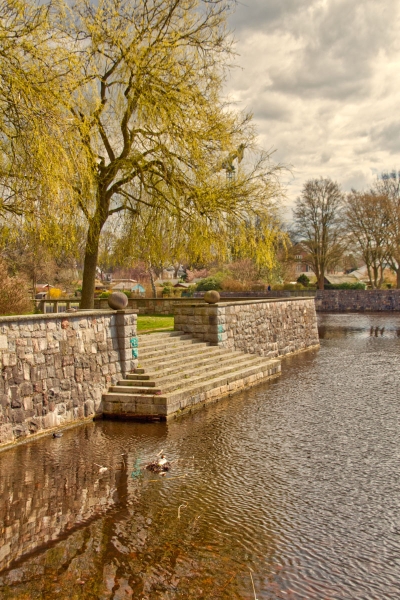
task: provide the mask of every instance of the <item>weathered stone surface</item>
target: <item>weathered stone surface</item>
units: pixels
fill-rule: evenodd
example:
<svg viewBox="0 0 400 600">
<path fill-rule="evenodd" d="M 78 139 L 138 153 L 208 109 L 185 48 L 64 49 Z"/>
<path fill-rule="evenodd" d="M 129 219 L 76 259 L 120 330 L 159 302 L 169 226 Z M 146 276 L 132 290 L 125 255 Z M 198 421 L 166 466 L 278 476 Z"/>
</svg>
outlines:
<svg viewBox="0 0 400 600">
<path fill-rule="evenodd" d="M 128 304 L 128 300 L 127 295 L 121 292 L 113 292 L 108 298 L 108 305 L 113 309 L 117 310 L 121 310 L 126 308 Z"/>
<path fill-rule="evenodd" d="M 195 337 L 219 346 L 232 350 L 239 350 L 271 358 L 279 357 L 301 351 L 319 344 L 314 298 L 298 298 L 285 300 L 254 300 L 235 302 L 221 302 L 215 305 L 175 306 L 175 329 L 190 333 Z M 206 319 L 199 322 L 199 317 L 204 315 L 206 309 Z"/>
<path fill-rule="evenodd" d="M 118 313 L 86 311 L 59 315 L 40 315 L 29 317 L 0 317 L 0 330 L 7 343 L 3 340 L 0 349 L 0 359 L 2 366 L 0 377 L 0 446 L 35 433 L 40 430 L 56 426 L 93 415 L 101 410 L 101 397 L 111 384 L 115 384 L 123 367 L 125 372 L 133 369 L 137 363 L 137 358 L 133 356 L 130 341 L 136 334 L 136 315 L 129 312 Z M 111 342 L 111 351 L 107 351 L 107 342 Z"/>
<path fill-rule="evenodd" d="M 208 290 L 204 295 L 204 302 L 205 302 L 209 304 L 214 304 L 220 301 L 220 294 L 215 290 Z"/>
</svg>

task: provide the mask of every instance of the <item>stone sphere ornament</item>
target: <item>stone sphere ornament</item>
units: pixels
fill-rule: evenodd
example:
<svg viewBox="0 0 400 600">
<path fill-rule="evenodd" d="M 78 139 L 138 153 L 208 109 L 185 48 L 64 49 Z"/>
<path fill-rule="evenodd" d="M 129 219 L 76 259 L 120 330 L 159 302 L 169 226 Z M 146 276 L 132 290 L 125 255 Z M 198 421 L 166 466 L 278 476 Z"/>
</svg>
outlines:
<svg viewBox="0 0 400 600">
<path fill-rule="evenodd" d="M 220 300 L 220 294 L 215 290 L 209 290 L 204 294 L 204 298 L 203 298 L 206 303 L 213 304 L 218 303 Z"/>
<path fill-rule="evenodd" d="M 108 298 L 108 304 L 111 309 L 117 310 L 121 310 L 126 308 L 128 304 L 128 300 L 127 295 L 121 292 L 113 292 Z"/>
</svg>

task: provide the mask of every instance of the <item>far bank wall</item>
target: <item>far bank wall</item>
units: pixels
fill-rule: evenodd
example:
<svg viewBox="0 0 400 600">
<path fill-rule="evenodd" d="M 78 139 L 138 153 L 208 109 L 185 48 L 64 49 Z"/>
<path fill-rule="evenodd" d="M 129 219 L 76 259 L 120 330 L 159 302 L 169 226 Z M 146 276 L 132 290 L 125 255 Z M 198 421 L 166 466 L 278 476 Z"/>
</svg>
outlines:
<svg viewBox="0 0 400 600">
<path fill-rule="evenodd" d="M 315 299 L 315 304 L 317 312 L 361 312 L 368 311 L 372 312 L 389 311 L 400 311 L 400 290 L 395 289 L 391 290 L 322 290 L 317 291 Z"/>
</svg>

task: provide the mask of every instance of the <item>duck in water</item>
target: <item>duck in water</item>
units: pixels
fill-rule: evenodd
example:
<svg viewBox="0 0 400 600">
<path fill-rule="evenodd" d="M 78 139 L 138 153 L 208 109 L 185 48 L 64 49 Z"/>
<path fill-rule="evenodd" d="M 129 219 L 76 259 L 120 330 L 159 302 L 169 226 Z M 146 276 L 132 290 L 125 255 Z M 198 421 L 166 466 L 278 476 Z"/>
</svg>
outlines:
<svg viewBox="0 0 400 600">
<path fill-rule="evenodd" d="M 167 461 L 166 456 L 162 454 L 160 458 L 157 460 L 152 462 L 147 465 L 146 464 L 146 469 L 153 472 L 158 473 L 166 472 L 170 470 L 171 464 Z"/>
</svg>

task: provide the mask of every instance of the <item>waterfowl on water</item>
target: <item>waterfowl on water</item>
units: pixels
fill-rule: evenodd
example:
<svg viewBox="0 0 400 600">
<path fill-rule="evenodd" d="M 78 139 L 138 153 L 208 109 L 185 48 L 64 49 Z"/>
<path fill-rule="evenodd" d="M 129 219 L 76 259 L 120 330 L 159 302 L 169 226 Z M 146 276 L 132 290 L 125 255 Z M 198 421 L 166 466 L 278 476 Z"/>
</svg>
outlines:
<svg viewBox="0 0 400 600">
<path fill-rule="evenodd" d="M 55 431 L 52 435 L 53 438 L 61 438 L 63 434 L 60 432 L 56 433 Z"/>
<path fill-rule="evenodd" d="M 170 464 L 167 460 L 164 455 L 160 455 L 162 456 L 157 460 L 152 462 L 147 465 L 146 464 L 146 469 L 153 472 L 157 473 L 168 472 L 171 466 Z"/>
</svg>

